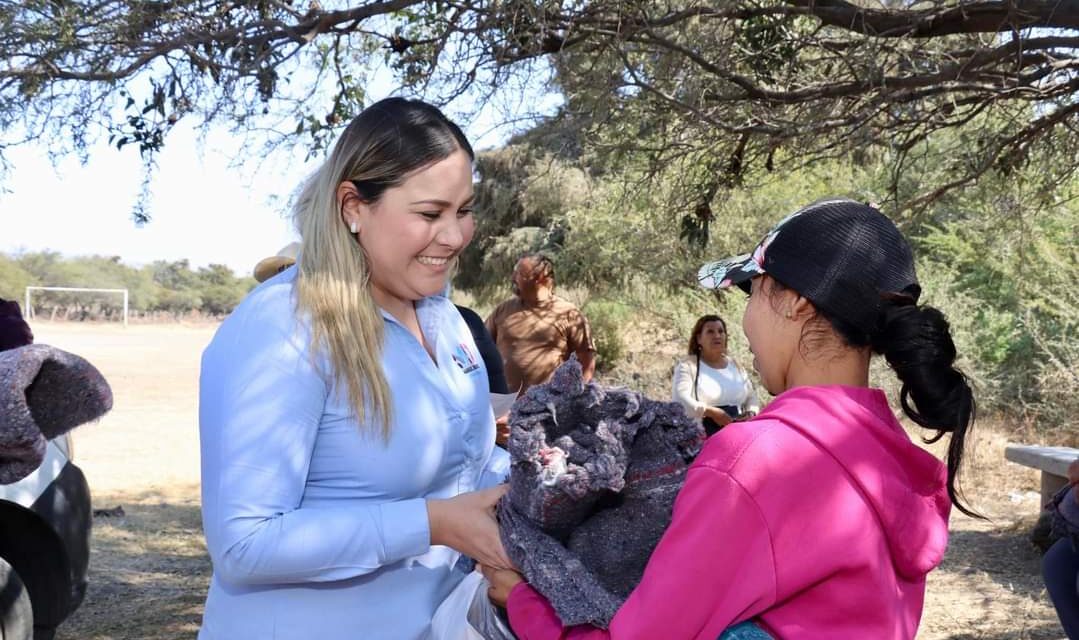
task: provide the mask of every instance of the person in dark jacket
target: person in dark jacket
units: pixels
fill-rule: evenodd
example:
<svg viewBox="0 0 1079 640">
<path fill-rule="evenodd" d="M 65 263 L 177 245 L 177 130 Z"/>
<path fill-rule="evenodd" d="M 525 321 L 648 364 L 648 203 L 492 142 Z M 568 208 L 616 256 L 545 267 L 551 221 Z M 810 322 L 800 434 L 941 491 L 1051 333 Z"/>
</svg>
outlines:
<svg viewBox="0 0 1079 640">
<path fill-rule="evenodd" d="M 31 329 L 24 319 L 19 306 L 17 302 L 8 300 L 0 299 L 0 352 L 34 343 L 34 337 Z"/>
<path fill-rule="evenodd" d="M 505 376 L 504 369 L 500 354 L 492 337 L 484 324 L 483 319 L 472 309 L 459 305 L 455 305 L 471 331 L 474 341 L 486 366 L 490 392 L 502 394 L 509 393 L 508 385 Z"/>
<path fill-rule="evenodd" d="M 1069 489 L 1057 495 L 1050 506 L 1056 515 L 1054 519 L 1054 531 L 1062 535 L 1044 555 L 1042 561 L 1042 573 L 1047 590 L 1066 636 L 1071 640 L 1079 640 L 1079 459 L 1075 459 L 1068 467 L 1067 473 Z"/>
</svg>

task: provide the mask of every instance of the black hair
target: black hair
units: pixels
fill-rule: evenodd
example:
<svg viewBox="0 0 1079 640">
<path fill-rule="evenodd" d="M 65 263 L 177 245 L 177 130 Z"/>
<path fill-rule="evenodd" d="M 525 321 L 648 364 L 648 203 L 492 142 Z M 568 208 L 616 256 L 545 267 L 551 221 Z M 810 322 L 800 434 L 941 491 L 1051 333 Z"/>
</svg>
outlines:
<svg viewBox="0 0 1079 640">
<path fill-rule="evenodd" d="M 518 259 L 518 263 L 524 260 L 531 260 L 534 264 L 533 275 L 544 278 L 549 278 L 553 281 L 555 274 L 554 264 L 550 257 L 542 253 L 535 252 L 521 255 Z"/>
<path fill-rule="evenodd" d="M 398 185 L 413 171 L 445 158 L 458 150 L 464 150 L 471 159 L 475 158 L 474 151 L 460 127 L 447 118 L 438 108 L 423 101 L 395 97 L 382 100 L 366 108 L 346 129 L 338 146 L 344 149 L 352 148 L 349 139 L 362 140 L 364 148 L 353 163 L 356 167 L 366 167 L 367 171 L 357 177 L 352 169 L 348 171 L 361 199 L 367 202 L 376 202 L 387 189 Z"/>
<path fill-rule="evenodd" d="M 817 317 L 824 319 L 848 345 L 855 348 L 869 347 L 872 353 L 882 355 L 901 381 L 900 402 L 905 414 L 921 427 L 934 430 L 936 434 L 922 439 L 927 443 L 937 442 L 946 434 L 951 434 L 946 457 L 948 496 L 958 510 L 971 517 L 985 518 L 965 506 L 958 482 L 966 441 L 976 419 L 976 401 L 968 378 L 955 364 L 957 353 L 948 322 L 942 312 L 932 306 L 915 304 L 915 297 L 906 292 L 882 294 L 875 326 L 869 331 L 860 330 L 851 323 L 833 314 L 817 309 Z M 775 304 L 776 295 L 789 287 L 772 278 L 774 284 L 770 296 Z"/>
<path fill-rule="evenodd" d="M 933 307 L 893 298 L 883 300 L 877 324 L 869 338 L 873 352 L 883 355 L 902 383 L 899 400 L 907 416 L 922 427 L 935 430 L 935 435 L 924 439 L 928 443 L 939 441 L 947 432 L 951 434 L 947 453 L 948 493 L 954 505 L 967 516 L 983 517 L 963 505 L 957 479 L 963 457 L 966 438 L 976 418 L 976 402 L 968 378 L 955 364 L 957 353 L 950 331 L 950 326 L 942 312 Z"/>
</svg>

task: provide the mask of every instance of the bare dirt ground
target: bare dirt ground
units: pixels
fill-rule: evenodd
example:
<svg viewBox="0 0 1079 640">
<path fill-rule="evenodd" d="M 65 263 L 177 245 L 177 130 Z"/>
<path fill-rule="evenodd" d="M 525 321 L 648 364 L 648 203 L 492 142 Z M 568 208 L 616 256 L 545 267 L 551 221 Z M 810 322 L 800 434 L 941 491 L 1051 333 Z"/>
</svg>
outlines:
<svg viewBox="0 0 1079 640">
<path fill-rule="evenodd" d="M 197 386 L 199 357 L 217 326 L 133 325 L 125 329 L 118 325 L 34 322 L 35 340 L 77 353 L 96 365 L 110 382 L 114 396 L 114 409 L 99 422 L 86 425 L 74 431 L 75 461 L 88 477 L 95 510 L 122 507 L 124 516 L 94 516 L 89 587 L 82 607 L 58 629 L 57 639 L 66 640 L 194 638 L 198 628 L 211 568 L 202 538 L 199 505 L 199 458 L 197 424 Z"/>
<path fill-rule="evenodd" d="M 114 388 L 114 410 L 98 423 L 83 426 L 74 433 L 76 461 L 89 478 L 96 510 L 122 507 L 123 515 L 96 515 L 94 522 L 89 590 L 82 606 L 58 631 L 59 640 L 145 639 L 156 640 L 191 638 L 197 633 L 210 570 L 201 533 L 198 484 L 197 383 L 200 352 L 212 336 L 215 326 L 151 325 L 88 325 L 35 322 L 33 327 L 37 340 L 80 354 L 100 368 Z M 942 566 L 930 576 L 920 640 L 1056 640 L 1064 638 L 1038 575 L 1039 556 L 1027 539 L 1038 509 L 1038 478 L 1035 472 L 1003 461 L 1003 448 L 1007 441 L 1030 441 L 1030 436 L 989 418 L 979 423 L 970 473 L 965 478 L 966 491 L 974 507 L 991 519 L 987 523 L 953 514 L 950 548 Z M 624 363 L 604 377 L 606 382 L 625 384 L 658 398 L 667 397 L 670 368 L 681 341 L 649 332 L 630 343 L 652 345 L 648 350 L 631 350 Z"/>
</svg>

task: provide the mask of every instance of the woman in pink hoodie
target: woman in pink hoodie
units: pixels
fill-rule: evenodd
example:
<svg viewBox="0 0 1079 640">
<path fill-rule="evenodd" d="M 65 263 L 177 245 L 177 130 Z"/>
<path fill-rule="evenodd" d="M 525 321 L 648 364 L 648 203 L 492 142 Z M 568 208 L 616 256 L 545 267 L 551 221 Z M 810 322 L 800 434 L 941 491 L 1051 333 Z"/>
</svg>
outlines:
<svg viewBox="0 0 1079 640">
<path fill-rule="evenodd" d="M 751 294 L 742 322 L 762 383 L 776 398 L 755 419 L 730 425 L 709 439 L 689 471 L 674 506 L 672 521 L 651 557 L 642 579 L 605 630 L 589 626 L 564 628 L 548 602 L 515 572 L 486 569 L 492 600 L 506 603 L 513 629 L 522 640 L 557 638 L 678 639 L 775 638 L 780 640 L 843 639 L 907 640 L 914 639 L 922 612 L 927 574 L 940 563 L 946 547 L 948 515 L 952 504 L 965 513 L 956 479 L 976 407 L 971 388 L 954 363 L 956 353 L 946 320 L 938 310 L 918 303 L 920 292 L 910 247 L 892 222 L 874 208 L 850 200 L 832 199 L 813 203 L 780 222 L 750 254 L 703 266 L 698 277 L 703 287 L 722 289 L 736 284 Z M 883 392 L 869 386 L 869 362 L 873 354 L 883 354 L 902 382 L 899 401 L 910 420 L 934 432 L 931 441 L 950 434 L 946 465 L 911 441 L 893 413 Z"/>
</svg>

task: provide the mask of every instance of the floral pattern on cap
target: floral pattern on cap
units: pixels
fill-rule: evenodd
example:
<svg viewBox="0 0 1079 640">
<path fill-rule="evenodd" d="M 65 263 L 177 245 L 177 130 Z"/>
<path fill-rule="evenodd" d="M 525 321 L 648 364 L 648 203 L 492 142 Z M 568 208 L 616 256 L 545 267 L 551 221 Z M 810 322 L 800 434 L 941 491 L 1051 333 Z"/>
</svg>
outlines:
<svg viewBox="0 0 1079 640">
<path fill-rule="evenodd" d="M 804 213 L 813 207 L 809 207 L 797 211 L 788 215 L 777 224 L 773 228 L 755 248 L 751 254 L 745 254 L 706 264 L 701 267 L 698 273 L 698 280 L 701 287 L 712 289 L 724 289 L 742 282 L 756 275 L 761 275 L 765 273 L 764 266 L 766 250 L 779 234 L 783 226 L 792 219 Z"/>
<path fill-rule="evenodd" d="M 750 277 L 764 273 L 755 260 L 754 256 L 747 254 L 738 256 L 703 265 L 698 273 L 698 280 L 701 287 L 713 289 L 722 289 L 727 288 Z"/>
</svg>

